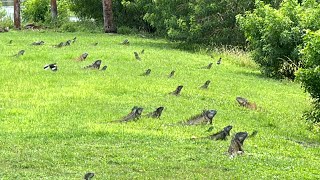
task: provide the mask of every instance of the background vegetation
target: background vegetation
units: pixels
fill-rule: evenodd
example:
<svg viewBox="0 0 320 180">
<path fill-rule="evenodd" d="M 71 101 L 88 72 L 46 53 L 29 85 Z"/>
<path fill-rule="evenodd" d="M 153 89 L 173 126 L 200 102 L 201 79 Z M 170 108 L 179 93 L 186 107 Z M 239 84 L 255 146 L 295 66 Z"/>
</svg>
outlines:
<svg viewBox="0 0 320 180">
<path fill-rule="evenodd" d="M 313 122 L 320 122 L 320 66 L 320 51 L 319 53 L 320 45 L 320 32 L 319 30 L 315 32 L 310 31 L 305 35 L 304 40 L 306 42 L 305 47 L 302 51 L 303 57 L 304 68 L 299 71 L 297 75 L 298 75 L 298 81 L 299 79 L 302 83 L 302 84 L 306 91 L 310 93 L 310 94 L 313 99 L 313 105 L 314 105 L 313 109 L 306 113 L 305 116 L 307 119 Z"/>
<path fill-rule="evenodd" d="M 245 45 L 245 39 L 243 34 L 239 29 L 237 25 L 235 16 L 246 11 L 254 8 L 254 2 L 247 0 L 238 1 L 230 0 L 215 1 L 209 0 L 180 0 L 176 1 L 166 0 L 157 1 L 147 0 L 123 0 L 121 1 L 113 1 L 114 14 L 117 26 L 122 29 L 124 26 L 130 28 L 153 33 L 170 38 L 172 40 L 176 40 L 191 43 L 200 43 L 210 45 Z M 103 19 L 102 12 L 102 3 L 98 0 L 71 0 L 71 10 L 75 12 L 79 17 L 92 19 L 92 18 L 101 23 Z M 280 1 L 266 1 L 277 7 Z"/>
<path fill-rule="evenodd" d="M 296 71 L 300 68 L 307 69 L 300 71 L 300 80 L 305 88 L 311 95 L 314 100 L 314 108 L 311 112 L 307 114 L 308 119 L 314 122 L 319 122 L 319 94 L 320 76 L 318 75 L 319 59 L 318 44 L 317 46 L 318 38 L 317 33 L 312 33 L 312 31 L 316 31 L 320 29 L 320 4 L 314 0 L 308 0 L 301 2 L 297 1 L 285 0 L 281 4 L 279 9 L 275 9 L 265 4 L 261 1 L 257 1 L 256 8 L 253 12 L 248 12 L 244 15 L 238 15 L 238 21 L 248 40 L 249 46 L 252 50 L 253 59 L 259 64 L 262 72 L 269 77 L 276 77 L 294 79 L 296 75 Z M 310 34 L 306 35 L 307 31 Z"/>
<path fill-rule="evenodd" d="M 65 23 L 69 21 L 70 12 L 69 14 L 69 1 L 67 0 L 58 0 L 57 3 L 59 11 L 59 15 L 57 19 L 53 21 L 51 16 L 50 5 L 50 0 L 27 0 L 22 3 L 23 7 L 22 12 L 22 18 L 25 23 L 34 23 L 43 24 L 52 28 L 56 28 L 59 27 Z"/>
<path fill-rule="evenodd" d="M 8 17 L 6 12 L 4 8 L 3 10 L 2 4 L 0 1 L 0 28 L 10 27 L 11 28 L 13 26 L 12 21 L 13 20 L 9 17 Z"/>
</svg>

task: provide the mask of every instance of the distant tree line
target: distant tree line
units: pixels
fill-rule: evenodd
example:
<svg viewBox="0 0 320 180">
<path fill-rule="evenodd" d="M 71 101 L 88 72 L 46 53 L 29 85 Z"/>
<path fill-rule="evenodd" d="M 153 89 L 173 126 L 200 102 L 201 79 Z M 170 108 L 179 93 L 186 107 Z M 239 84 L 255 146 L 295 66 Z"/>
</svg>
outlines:
<svg viewBox="0 0 320 180">
<path fill-rule="evenodd" d="M 254 1 L 250 0 L 222 0 L 218 1 L 210 0 L 150 0 L 113 0 L 113 13 L 115 24 L 118 29 L 125 28 L 135 29 L 139 31 L 145 31 L 167 37 L 173 40 L 177 40 L 186 42 L 216 45 L 245 45 L 245 35 L 240 31 L 235 18 L 236 14 L 242 14 L 246 11 L 254 9 Z M 78 17 L 86 19 L 93 19 L 99 22 L 103 22 L 103 11 L 101 0 L 70 0 L 70 8 Z M 265 3 L 270 3 L 275 7 L 279 6 L 281 1 L 277 0 L 266 0 Z"/>
<path fill-rule="evenodd" d="M 67 24 L 68 15 L 70 14 L 69 9 L 82 20 L 93 20 L 98 24 L 104 24 L 105 32 L 116 32 L 118 28 L 120 33 L 124 30 L 137 32 L 140 31 L 145 31 L 156 35 L 165 36 L 171 39 L 189 43 L 197 43 L 211 45 L 236 45 L 245 46 L 246 44 L 244 33 L 240 31 L 239 26 L 237 25 L 235 16 L 239 14 L 243 14 L 247 11 L 256 8 L 253 0 L 222 0 L 218 1 L 210 0 L 132 0 L 25 0 L 22 4 L 22 18 L 23 22 L 39 22 L 49 24 L 55 27 Z M 15 27 L 20 29 L 20 16 L 17 14 L 20 13 L 20 0 L 14 0 L 15 6 Z M 269 3 L 274 7 L 278 7 L 282 0 L 265 0 L 264 2 Z M 67 30 L 75 30 L 72 28 L 67 27 Z"/>
</svg>

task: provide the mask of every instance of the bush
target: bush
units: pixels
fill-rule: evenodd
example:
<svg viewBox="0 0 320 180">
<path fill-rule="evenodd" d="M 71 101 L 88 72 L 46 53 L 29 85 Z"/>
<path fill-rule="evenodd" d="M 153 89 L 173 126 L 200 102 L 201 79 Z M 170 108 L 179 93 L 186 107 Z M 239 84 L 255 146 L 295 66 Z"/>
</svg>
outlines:
<svg viewBox="0 0 320 180">
<path fill-rule="evenodd" d="M 28 22 L 43 23 L 50 26 L 58 27 L 69 20 L 69 7 L 68 0 L 58 0 L 57 3 L 58 15 L 57 19 L 53 21 L 52 17 L 51 16 L 50 4 L 50 0 L 27 0 L 23 2 L 24 9 L 23 7 L 22 12 L 22 17 L 24 22 Z"/>
<path fill-rule="evenodd" d="M 320 26 L 319 20 L 320 16 L 320 5 L 314 0 L 307 0 L 300 4 L 299 1 L 285 0 L 281 4 L 279 9 L 274 9 L 269 5 L 265 5 L 262 1 L 257 1 L 256 8 L 253 12 L 248 12 L 244 15 L 238 15 L 237 20 L 249 43 L 249 47 L 253 52 L 253 59 L 260 65 L 262 73 L 268 76 L 280 78 L 286 77 L 292 79 L 296 78 L 294 73 L 298 68 L 303 66 L 299 52 L 299 50 L 303 45 L 303 37 L 305 29 L 317 30 Z"/>
<path fill-rule="evenodd" d="M 320 30 L 319 30 L 315 32 L 309 31 L 304 38 L 305 43 L 305 47 L 301 50 L 301 52 L 303 56 L 303 60 L 305 67 L 297 72 L 297 80 L 299 80 L 306 91 L 310 93 L 310 94 L 313 99 L 313 109 L 308 112 L 305 113 L 305 115 L 306 119 L 311 121 L 314 122 L 320 122 L 320 50 L 319 52 L 320 46 Z"/>
<path fill-rule="evenodd" d="M 151 0 L 113 0 L 113 14 L 115 23 L 117 27 L 125 26 L 129 28 L 141 30 L 150 32 L 153 31 L 149 24 L 143 19 L 147 7 Z M 69 9 L 74 12 L 79 18 L 84 19 L 93 19 L 99 24 L 103 24 L 103 10 L 101 0 L 70 0 L 71 4 Z"/>
<path fill-rule="evenodd" d="M 245 45 L 245 38 L 237 25 L 235 16 L 240 13 L 244 13 L 247 10 L 253 9 L 254 3 L 250 0 L 241 0 L 237 1 L 231 0 L 214 1 L 210 0 L 157 0 L 159 1 L 151 0 L 113 0 L 113 9 L 115 24 L 119 27 L 127 27 L 141 31 L 141 30 L 166 36 L 174 40 L 183 41 L 189 43 L 203 43 L 213 45 L 221 44 L 232 45 Z M 90 19 L 92 18 L 99 22 L 103 22 L 102 4 L 100 0 L 72 0 L 71 10 L 75 12 L 78 17 Z"/>
<path fill-rule="evenodd" d="M 49 13 L 50 8 L 49 5 L 49 1 L 47 0 L 27 0 L 23 2 L 24 9 L 23 7 L 22 12 L 22 16 L 24 21 L 27 22 L 45 22 L 45 18 L 47 13 Z"/>
<path fill-rule="evenodd" d="M 117 33 L 122 34 L 137 34 L 138 32 L 138 30 L 136 29 L 125 26 L 120 26 L 122 27 L 117 28 Z"/>
<path fill-rule="evenodd" d="M 297 10 L 294 7 L 299 5 L 292 1 L 283 3 L 279 10 L 274 9 L 269 5 L 265 5 L 262 1 L 257 1 L 256 8 L 253 12 L 248 12 L 244 15 L 238 15 L 237 20 L 241 28 L 244 32 L 248 42 L 249 42 L 249 47 L 253 52 L 253 59 L 260 65 L 262 73 L 271 77 L 282 77 L 281 69 L 286 60 L 291 61 L 288 63 L 297 63 L 299 57 L 297 52 L 298 45 L 302 43 L 302 37 L 301 39 L 300 29 L 296 27 L 297 23 L 293 21 L 296 19 L 289 19 L 291 18 L 285 14 L 292 9 L 293 13 Z"/>
<path fill-rule="evenodd" d="M 146 14 L 144 17 L 156 30 L 166 34 L 169 37 L 174 40 L 180 40 L 188 42 L 209 44 L 214 45 L 218 45 L 222 44 L 227 45 L 244 45 L 245 41 L 243 33 L 241 32 L 236 24 L 236 20 L 235 16 L 240 13 L 244 13 L 247 10 L 252 9 L 254 4 L 248 0 L 234 1 L 228 0 L 222 1 L 202 0 L 192 1 L 178 0 L 176 1 L 166 0 L 160 1 L 153 1 Z"/>
<path fill-rule="evenodd" d="M 2 8 L 2 4 L 0 1 L 0 28 L 10 27 L 11 28 L 13 27 L 13 23 L 12 19 L 8 16 L 7 15 L 6 11 Z"/>
<path fill-rule="evenodd" d="M 77 31 L 77 27 L 75 23 L 73 22 L 67 22 L 69 23 L 65 23 L 61 26 L 61 30 L 64 32 L 76 32 Z"/>
<path fill-rule="evenodd" d="M 93 20 L 100 22 L 98 23 L 103 23 L 103 14 L 102 1 L 100 0 L 70 0 L 70 10 L 74 12 L 76 15 L 78 17 L 82 19 L 95 19 Z"/>
</svg>

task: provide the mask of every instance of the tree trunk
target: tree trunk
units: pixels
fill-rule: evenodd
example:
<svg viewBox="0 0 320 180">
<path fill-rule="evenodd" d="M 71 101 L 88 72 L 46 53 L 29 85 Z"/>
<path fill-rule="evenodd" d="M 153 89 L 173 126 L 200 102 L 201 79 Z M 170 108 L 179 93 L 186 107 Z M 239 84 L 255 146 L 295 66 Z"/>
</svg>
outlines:
<svg viewBox="0 0 320 180">
<path fill-rule="evenodd" d="M 53 22 L 55 20 L 56 20 L 58 13 L 57 8 L 57 4 L 56 0 L 51 0 L 51 14 Z"/>
<path fill-rule="evenodd" d="M 114 33 L 116 32 L 116 28 L 114 24 L 113 17 L 112 4 L 112 0 L 102 0 L 103 6 L 104 23 L 104 29 L 105 33 Z"/>
<path fill-rule="evenodd" d="M 14 26 L 15 28 L 20 30 L 21 28 L 20 8 L 20 0 L 14 0 Z"/>
</svg>

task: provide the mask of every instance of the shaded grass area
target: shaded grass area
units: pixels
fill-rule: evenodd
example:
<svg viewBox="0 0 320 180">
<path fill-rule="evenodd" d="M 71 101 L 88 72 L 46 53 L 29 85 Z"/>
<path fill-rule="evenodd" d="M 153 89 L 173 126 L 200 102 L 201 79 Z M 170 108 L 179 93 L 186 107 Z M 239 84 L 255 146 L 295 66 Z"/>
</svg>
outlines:
<svg viewBox="0 0 320 180">
<path fill-rule="evenodd" d="M 278 81 L 261 77 L 257 68 L 247 55 L 236 52 L 214 52 L 214 59 L 205 54 L 182 51 L 178 49 L 176 44 L 160 40 L 147 39 L 135 36 L 108 35 L 104 34 L 35 32 L 28 31 L 18 32 L 14 31 L 0 35 L 0 49 L 2 56 L 0 63 L 0 84 L 0 177 L 4 179 L 81 179 L 86 172 L 95 172 L 95 179 L 241 179 L 259 179 L 282 178 L 312 179 L 320 177 L 318 163 L 320 159 L 319 134 L 313 134 L 301 118 L 302 112 L 309 108 L 309 98 L 296 83 Z M 245 155 L 231 159 L 225 154 L 231 141 L 213 141 L 204 139 L 192 140 L 192 136 L 203 137 L 218 131 L 228 125 L 233 125 L 232 134 L 241 131 L 251 132 L 258 129 L 257 137 L 247 139 L 244 144 Z M 176 123 L 185 120 L 194 115 L 199 113 L 204 109 L 216 109 L 218 113 L 214 119 L 214 129 L 211 133 L 205 131 L 211 126 L 181 126 Z M 160 106 L 166 107 L 160 120 L 143 117 L 136 122 L 122 123 L 110 123 L 128 114 L 133 106 L 143 106 L 145 115 Z M 254 111 L 239 107 L 235 100 L 236 96 L 243 96 L 258 104 L 258 110 Z M 107 71 L 87 70 L 82 68 L 101 58 L 103 65 L 108 65 Z M 55 48 L 52 46 L 76 36 L 78 40 L 69 47 Z M 58 72 L 44 71 L 43 65 L 55 62 L 58 66 Z M 169 95 L 179 84 L 184 86 L 179 97 Z M 89 53 L 87 60 L 79 63 L 74 60 L 85 52 Z M 143 48 L 146 52 L 140 55 L 141 61 L 135 60 L 133 52 L 140 52 Z M 208 90 L 198 88 L 207 80 L 212 80 Z M 11 56 L 23 48 L 27 52 L 19 58 Z M 32 46 L 31 43 L 40 40 L 46 41 L 44 46 Z M 150 76 L 140 76 L 148 67 L 152 70 Z M 119 45 L 125 38 L 130 40 L 130 46 Z M 166 78 L 173 69 L 177 72 L 172 79 Z M 210 63 L 214 63 L 212 69 L 200 69 Z M 222 63 L 219 67 L 215 63 L 222 56 Z M 98 42 L 98 46 L 92 46 L 94 42 Z M 8 44 L 9 40 L 13 40 L 12 44 Z M 315 145 L 307 146 L 308 142 Z M 301 141 L 307 144 L 297 143 Z"/>
</svg>

